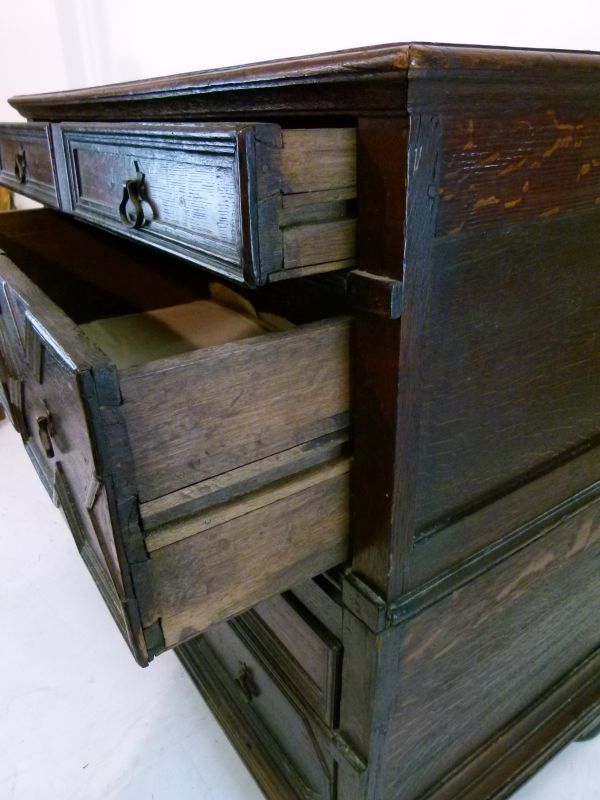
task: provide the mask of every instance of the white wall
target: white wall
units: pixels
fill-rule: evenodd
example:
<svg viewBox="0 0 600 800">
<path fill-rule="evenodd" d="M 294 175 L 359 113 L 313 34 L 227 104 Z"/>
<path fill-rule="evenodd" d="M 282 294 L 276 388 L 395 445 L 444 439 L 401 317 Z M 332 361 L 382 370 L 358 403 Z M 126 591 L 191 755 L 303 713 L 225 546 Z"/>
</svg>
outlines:
<svg viewBox="0 0 600 800">
<path fill-rule="evenodd" d="M 6 98 L 15 94 L 57 90 L 195 70 L 210 67 L 387 42 L 412 41 L 453 42 L 600 50 L 600 1 L 574 0 L 567 2 L 512 0 L 491 3 L 460 0 L 419 0 L 388 2 L 377 0 L 298 0 L 291 2 L 192 0 L 25 0 L 2 0 L 0 10 L 0 120 L 18 119 L 17 113 L 7 105 Z"/>
</svg>

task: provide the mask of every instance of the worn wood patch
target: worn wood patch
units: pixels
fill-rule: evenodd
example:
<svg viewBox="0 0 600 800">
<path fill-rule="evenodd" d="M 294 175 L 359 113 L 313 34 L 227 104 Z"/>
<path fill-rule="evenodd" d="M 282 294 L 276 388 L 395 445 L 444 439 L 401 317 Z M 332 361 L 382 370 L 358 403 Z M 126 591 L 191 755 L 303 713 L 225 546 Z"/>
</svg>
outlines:
<svg viewBox="0 0 600 800">
<path fill-rule="evenodd" d="M 600 114 L 596 111 L 549 110 L 533 113 L 516 112 L 481 116 L 443 116 L 443 135 L 439 214 L 437 225 L 437 235 L 452 234 L 464 230 L 481 229 L 555 217 L 572 211 L 588 209 L 600 205 Z"/>
</svg>

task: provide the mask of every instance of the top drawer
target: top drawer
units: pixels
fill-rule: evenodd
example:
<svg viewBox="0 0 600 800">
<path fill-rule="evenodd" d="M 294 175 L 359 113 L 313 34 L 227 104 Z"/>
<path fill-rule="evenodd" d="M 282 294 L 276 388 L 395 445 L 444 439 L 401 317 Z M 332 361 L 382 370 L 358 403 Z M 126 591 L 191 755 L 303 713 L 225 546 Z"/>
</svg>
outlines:
<svg viewBox="0 0 600 800">
<path fill-rule="evenodd" d="M 32 124 L 18 123 L 0 125 L 0 183 L 12 190 L 28 196 L 37 201 L 55 208 L 59 207 L 51 152 L 50 135 L 50 126 L 43 124 Z"/>
<path fill-rule="evenodd" d="M 232 124 L 136 124 L 65 124 L 60 126 L 70 190 L 70 209 L 76 216 L 183 257 L 203 267 L 250 286 L 262 285 L 270 280 L 353 267 L 355 255 L 356 136 L 352 128 L 284 130 L 273 124 L 236 123 Z"/>
</svg>

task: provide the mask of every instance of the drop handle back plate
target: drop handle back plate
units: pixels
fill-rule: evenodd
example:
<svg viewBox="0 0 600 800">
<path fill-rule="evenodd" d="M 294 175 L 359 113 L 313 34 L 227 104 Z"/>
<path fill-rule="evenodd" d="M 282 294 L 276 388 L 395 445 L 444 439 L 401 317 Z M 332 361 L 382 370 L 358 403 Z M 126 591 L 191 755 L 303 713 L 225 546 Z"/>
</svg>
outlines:
<svg viewBox="0 0 600 800">
<path fill-rule="evenodd" d="M 138 161 L 135 162 L 136 174 L 136 178 L 127 180 L 123 183 L 123 193 L 119 209 L 119 215 L 122 223 L 130 228 L 137 229 L 141 228 L 146 224 L 151 221 L 152 217 L 145 212 L 148 204 L 144 197 L 145 187 L 145 177 L 144 173 L 140 171 Z"/>
<path fill-rule="evenodd" d="M 250 703 L 254 697 L 259 697 L 260 691 L 255 681 L 251 669 L 244 663 L 240 661 L 239 670 L 235 680 L 242 694 L 243 698 L 246 703 Z"/>
<path fill-rule="evenodd" d="M 17 152 L 15 156 L 14 173 L 17 180 L 20 184 L 24 183 L 26 179 L 26 160 L 25 151 L 22 149 Z"/>
<path fill-rule="evenodd" d="M 52 437 L 54 434 L 54 428 L 51 416 L 48 412 L 48 414 L 38 416 L 37 419 L 38 432 L 41 443 L 45 453 L 48 458 L 54 458 L 54 450 L 52 441 Z"/>
</svg>

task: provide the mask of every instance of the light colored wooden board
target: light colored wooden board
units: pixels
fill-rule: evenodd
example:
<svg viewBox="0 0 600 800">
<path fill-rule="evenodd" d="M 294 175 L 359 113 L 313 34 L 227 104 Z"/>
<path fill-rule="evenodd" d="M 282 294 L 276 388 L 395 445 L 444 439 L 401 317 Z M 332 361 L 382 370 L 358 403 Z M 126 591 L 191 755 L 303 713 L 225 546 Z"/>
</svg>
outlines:
<svg viewBox="0 0 600 800">
<path fill-rule="evenodd" d="M 284 263 L 286 270 L 311 265 L 354 259 L 356 254 L 356 220 L 352 219 L 294 226 L 285 229 L 283 233 L 284 249 Z"/>
<path fill-rule="evenodd" d="M 312 192 L 356 186 L 356 130 L 352 128 L 324 128 L 322 129 L 291 129 L 282 131 L 283 149 L 281 163 L 281 175 L 284 194 Z"/>
<path fill-rule="evenodd" d="M 316 192 L 306 192 L 289 195 L 287 194 L 282 196 L 282 209 L 290 213 L 308 206 L 312 206 L 316 204 L 328 203 L 352 200 L 357 197 L 357 189 L 355 185 L 352 186 L 342 187 Z"/>
<path fill-rule="evenodd" d="M 235 615 L 263 600 L 344 561 L 348 557 L 349 535 L 349 474 L 345 472 L 333 476 L 219 526 L 151 553 L 152 592 L 147 604 L 141 599 L 141 611 L 145 626 L 160 618 L 166 646 L 171 647 L 206 629 L 211 625 Z"/>
<path fill-rule="evenodd" d="M 0 187 L 0 211 L 7 211 L 11 209 L 12 205 L 12 200 L 10 191 L 4 187 Z"/>
<path fill-rule="evenodd" d="M 340 459 L 333 463 L 303 471 L 300 475 L 271 483 L 232 501 L 223 503 L 207 508 L 203 512 L 176 522 L 164 525 L 151 532 L 146 539 L 146 545 L 149 551 L 153 551 L 190 537 L 198 535 L 213 528 L 257 510 L 317 484 L 323 481 L 349 472 L 350 459 Z"/>
<path fill-rule="evenodd" d="M 334 318 L 281 333 L 275 333 L 148 364 L 121 372 L 123 405 L 137 477 L 140 501 L 145 502 L 348 426 L 350 398 L 350 319 Z"/>
<path fill-rule="evenodd" d="M 144 531 L 149 531 L 174 520 L 197 513 L 209 507 L 229 501 L 293 474 L 341 456 L 349 440 L 349 431 L 340 431 L 320 439 L 310 441 L 276 454 L 229 471 L 140 505 L 140 512 Z"/>
<path fill-rule="evenodd" d="M 271 283 L 290 278 L 296 278 L 324 274 L 330 272 L 353 268 L 356 264 L 356 259 L 352 258 L 341 261 L 329 262 L 322 264 L 318 264 L 291 269 L 271 274 L 270 279 Z"/>
</svg>

